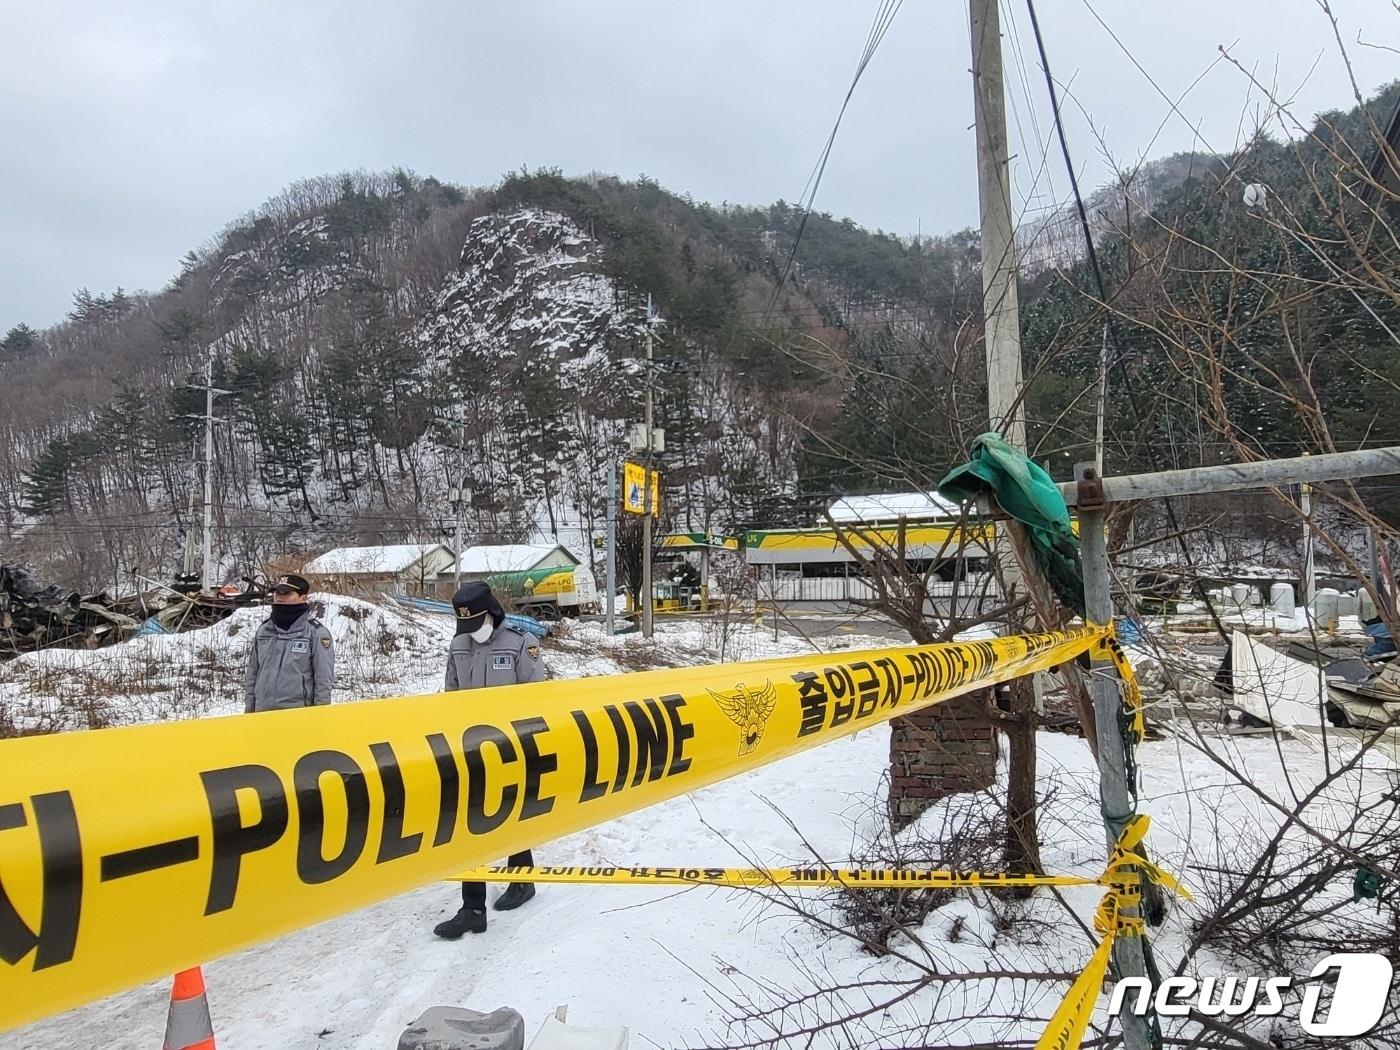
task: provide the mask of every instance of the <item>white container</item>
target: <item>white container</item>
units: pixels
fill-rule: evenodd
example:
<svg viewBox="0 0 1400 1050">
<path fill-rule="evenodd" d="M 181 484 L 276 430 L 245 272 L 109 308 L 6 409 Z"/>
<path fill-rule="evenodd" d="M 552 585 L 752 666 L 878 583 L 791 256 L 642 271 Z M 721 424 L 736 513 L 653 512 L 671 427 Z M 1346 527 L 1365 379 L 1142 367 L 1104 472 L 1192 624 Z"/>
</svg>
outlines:
<svg viewBox="0 0 1400 1050">
<path fill-rule="evenodd" d="M 1336 629 L 1339 616 L 1338 611 L 1338 604 L 1339 592 L 1332 588 L 1322 588 L 1316 594 L 1313 605 L 1314 621 L 1322 629 L 1331 631 Z"/>
<path fill-rule="evenodd" d="M 629 1043 L 629 1030 L 624 1027 L 583 1027 L 569 1025 L 552 1014 L 529 1045 L 529 1050 L 627 1050 Z"/>
</svg>

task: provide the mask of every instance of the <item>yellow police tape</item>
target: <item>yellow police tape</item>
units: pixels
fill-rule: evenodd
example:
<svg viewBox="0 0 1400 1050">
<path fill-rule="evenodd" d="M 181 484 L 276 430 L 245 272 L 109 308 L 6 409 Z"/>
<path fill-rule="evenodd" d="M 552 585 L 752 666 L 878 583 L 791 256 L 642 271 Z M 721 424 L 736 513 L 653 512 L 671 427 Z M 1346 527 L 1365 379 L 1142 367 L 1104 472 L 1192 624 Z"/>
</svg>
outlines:
<svg viewBox="0 0 1400 1050">
<path fill-rule="evenodd" d="M 1143 936 L 1146 928 L 1142 919 L 1130 910 L 1140 902 L 1142 880 L 1155 882 L 1189 900 L 1192 896 L 1174 877 L 1135 851 L 1149 828 L 1149 817 L 1135 814 L 1128 822 L 1113 849 L 1101 881 L 1111 887 L 1101 900 L 1094 918 L 1095 929 L 1101 934 L 1101 940 L 1091 958 L 1072 984 L 1037 1043 L 1035 1050 L 1078 1050 L 1092 1015 L 1107 972 L 1114 942 L 1117 936 Z"/>
<path fill-rule="evenodd" d="M 820 867 L 772 868 L 666 867 L 647 866 L 492 866 L 463 871 L 449 881 L 554 883 L 614 885 L 646 885 L 753 888 L 772 887 L 808 889 L 846 888 L 851 889 L 1014 888 L 1063 887 L 1105 884 L 1099 878 L 1076 876 L 1022 875 L 908 868 L 882 869 L 847 869 Z"/>
<path fill-rule="evenodd" d="M 975 688 L 1027 675 L 1081 655 L 1112 629 L 1089 627 L 1045 634 L 564 681 L 0 741 L 0 1030 L 196 964 L 687 792 Z"/>
<path fill-rule="evenodd" d="M 1096 910 L 1094 924 L 1103 939 L 1064 997 L 1037 1044 L 1037 1050 L 1074 1050 L 1080 1046 L 1106 976 L 1114 940 L 1120 935 L 1140 935 L 1146 930 L 1142 919 L 1125 911 L 1139 903 L 1141 880 L 1153 881 L 1189 900 L 1191 894 L 1172 876 L 1135 851 L 1150 827 L 1147 815 L 1135 815 L 1124 828 L 1101 876 L 1023 875 L 927 869 L 839 869 L 820 866 L 792 868 L 659 867 L 643 866 L 494 866 L 465 871 L 453 877 L 453 881 L 513 882 L 710 887 L 824 889 L 1034 888 L 1097 885 L 1109 887 Z"/>
<path fill-rule="evenodd" d="M 1141 743 L 1145 736 L 1146 726 L 1144 705 L 1140 685 L 1129 660 L 1114 633 L 1108 633 L 1090 655 L 1102 655 L 1113 663 L 1121 686 L 1123 704 L 1131 716 L 1128 724 L 1134 743 Z"/>
</svg>

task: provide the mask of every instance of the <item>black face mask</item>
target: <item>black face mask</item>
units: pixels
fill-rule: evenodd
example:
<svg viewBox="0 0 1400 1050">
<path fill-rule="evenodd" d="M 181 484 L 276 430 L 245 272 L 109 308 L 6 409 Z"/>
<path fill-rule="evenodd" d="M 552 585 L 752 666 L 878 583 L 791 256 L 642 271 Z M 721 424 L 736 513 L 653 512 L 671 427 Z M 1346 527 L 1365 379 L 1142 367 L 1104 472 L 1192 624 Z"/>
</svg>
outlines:
<svg viewBox="0 0 1400 1050">
<path fill-rule="evenodd" d="M 458 616 L 456 620 L 456 635 L 466 634 L 480 629 L 484 622 L 484 618 L 488 614 L 482 613 L 464 617 Z"/>
<path fill-rule="evenodd" d="M 275 604 L 271 606 L 271 618 L 276 627 L 284 630 L 290 629 L 298 619 L 310 611 L 309 605 L 305 603 L 296 603 L 294 604 Z"/>
</svg>

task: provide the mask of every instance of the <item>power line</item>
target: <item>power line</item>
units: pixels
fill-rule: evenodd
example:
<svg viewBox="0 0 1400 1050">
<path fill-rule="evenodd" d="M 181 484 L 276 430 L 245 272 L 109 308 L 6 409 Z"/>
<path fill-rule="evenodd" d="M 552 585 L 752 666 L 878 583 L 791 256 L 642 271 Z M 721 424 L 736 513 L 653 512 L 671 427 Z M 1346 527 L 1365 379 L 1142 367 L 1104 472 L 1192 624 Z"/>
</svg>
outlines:
<svg viewBox="0 0 1400 1050">
<path fill-rule="evenodd" d="M 1051 103 L 1055 126 L 1086 244 L 1087 259 L 1092 270 L 1102 309 L 1107 311 L 1109 299 L 1066 138 L 1054 79 L 1051 72 L 1037 15 L 1034 0 L 1026 1 Z M 1140 406 L 1133 379 L 1126 367 L 1123 351 L 1112 322 L 1111 314 L 1105 314 L 1104 331 L 1113 350 L 1116 365 L 1123 381 L 1133 415 L 1139 428 L 1145 430 L 1146 420 Z M 1188 567 L 1194 571 L 1196 567 L 1170 499 L 1164 497 L 1162 501 L 1170 528 Z M 1227 655 L 1231 640 L 1204 586 L 1197 585 L 1198 596 L 1204 603 L 1216 629 L 1227 646 Z M 1153 471 L 1161 470 L 1156 448 L 1150 444 L 1144 447 Z M 1175 458 L 1175 438 L 1169 437 Z"/>
<path fill-rule="evenodd" d="M 840 125 L 856 87 L 902 5 L 903 0 L 881 0 L 850 85 L 841 105 L 831 131 L 800 199 L 805 199 L 802 216 L 791 248 L 765 314 L 771 314 L 784 288 L 803 237 Z"/>
</svg>

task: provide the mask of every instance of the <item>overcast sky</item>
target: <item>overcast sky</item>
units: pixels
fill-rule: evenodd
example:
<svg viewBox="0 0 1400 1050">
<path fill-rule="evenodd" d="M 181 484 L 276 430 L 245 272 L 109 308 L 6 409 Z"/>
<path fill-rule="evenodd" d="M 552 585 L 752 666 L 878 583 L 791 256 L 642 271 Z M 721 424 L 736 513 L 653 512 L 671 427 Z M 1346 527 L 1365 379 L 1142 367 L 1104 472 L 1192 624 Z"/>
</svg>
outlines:
<svg viewBox="0 0 1400 1050">
<path fill-rule="evenodd" d="M 62 318 L 77 287 L 159 290 L 178 269 L 179 257 L 295 179 L 342 170 L 405 168 L 465 185 L 486 185 L 521 165 L 649 176 L 701 200 L 753 203 L 798 199 L 835 116 L 879 5 L 875 0 L 700 0 L 691 3 L 564 0 L 414 3 L 76 3 L 0 0 L 0 332 L 21 320 L 40 327 Z M 1041 0 L 1039 11 L 1053 72 L 1070 93 L 1066 125 L 1087 192 L 1111 172 L 1101 141 L 1121 166 L 1186 148 L 1233 149 L 1265 101 L 1241 71 L 1217 60 L 1219 45 L 1293 101 L 1300 117 L 1352 105 L 1352 91 L 1328 24 L 1313 0 L 1089 0 L 1145 72 L 1139 72 L 1083 0 Z M 942 233 L 975 224 L 977 215 L 966 2 L 907 0 L 856 91 L 820 189 L 817 207 L 896 233 Z M 1017 207 L 1035 208 L 1063 198 L 1067 185 L 1058 155 L 1040 163 L 1053 128 L 1024 3 L 1002 4 Z M 1399 74 L 1400 20 L 1389 0 L 1333 0 L 1361 91 L 1368 94 Z M 1147 76 L 1180 105 L 1177 118 Z"/>
</svg>

